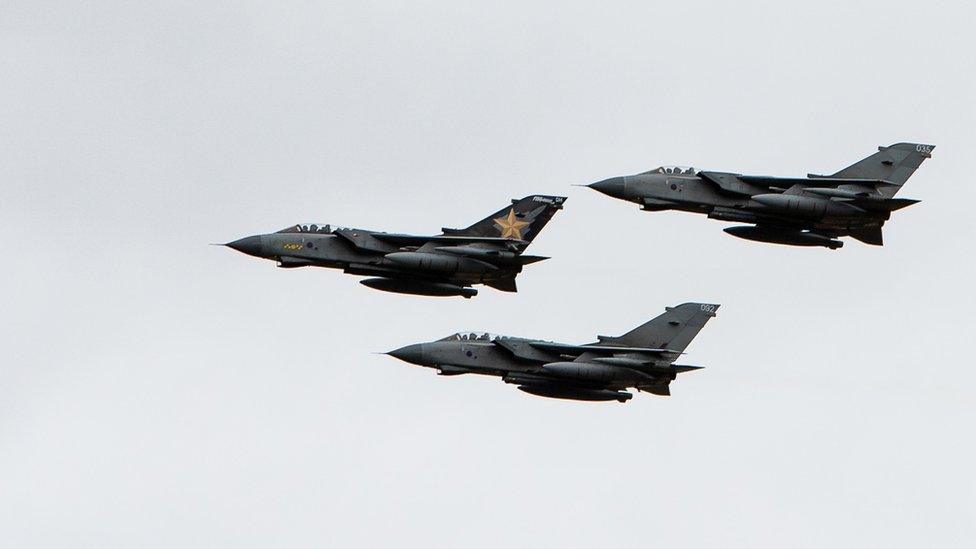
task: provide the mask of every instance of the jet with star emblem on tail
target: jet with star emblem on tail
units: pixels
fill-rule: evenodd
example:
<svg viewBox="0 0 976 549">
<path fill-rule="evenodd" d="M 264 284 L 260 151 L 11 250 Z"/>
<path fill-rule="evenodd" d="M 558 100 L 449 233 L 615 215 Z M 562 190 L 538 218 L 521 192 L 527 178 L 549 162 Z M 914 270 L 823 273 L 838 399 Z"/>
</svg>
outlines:
<svg viewBox="0 0 976 549">
<path fill-rule="evenodd" d="M 670 383 L 681 373 L 702 369 L 698 366 L 673 364 L 711 317 L 715 316 L 719 305 L 700 303 L 685 303 L 672 308 L 667 308 L 665 313 L 620 336 L 597 336 L 598 342 L 578 345 L 478 333 L 458 333 L 436 341 L 406 346 L 386 353 L 405 362 L 437 369 L 441 375 L 479 374 L 499 377 L 527 393 L 540 396 L 572 400 L 625 402 L 634 396 L 625 389 L 633 387 L 640 391 L 663 396 L 670 395 Z"/>
<path fill-rule="evenodd" d="M 678 210 L 706 214 L 710 219 L 747 224 L 726 228 L 724 232 L 743 239 L 796 246 L 815 246 L 837 249 L 844 244 L 838 237 L 849 236 L 864 243 L 879 246 L 883 244 L 882 227 L 893 211 L 915 204 L 918 200 L 895 198 L 896 194 L 926 158 L 930 157 L 935 146 L 915 143 L 900 143 L 879 148 L 878 152 L 832 175 L 809 175 L 805 178 L 776 177 L 696 170 L 692 168 L 663 167 L 632 176 L 616 177 L 593 183 L 589 187 L 612 197 L 637 203 L 646 211 Z"/>
<path fill-rule="evenodd" d="M 345 273 L 371 277 L 359 282 L 368 287 L 389 292 L 431 296 L 451 296 L 474 297 L 478 291 L 470 286 L 481 283 L 508 293 L 517 291 L 515 279 L 524 266 L 549 258 L 522 254 L 558 210 L 562 209 L 566 197 L 531 195 L 519 200 L 465 229 L 442 229 L 442 234 L 430 236 L 390 233 L 361 229 L 333 227 L 327 224 L 304 224 L 294 225 L 274 233 L 246 237 L 225 245 L 246 254 L 276 261 L 279 267 L 290 268 L 313 266 L 342 269 Z"/>
</svg>

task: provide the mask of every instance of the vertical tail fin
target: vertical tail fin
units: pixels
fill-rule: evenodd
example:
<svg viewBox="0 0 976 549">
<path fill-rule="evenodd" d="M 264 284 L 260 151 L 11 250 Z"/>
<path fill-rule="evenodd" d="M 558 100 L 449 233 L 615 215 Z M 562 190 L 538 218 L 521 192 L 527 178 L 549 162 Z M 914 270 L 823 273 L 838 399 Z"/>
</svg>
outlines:
<svg viewBox="0 0 976 549">
<path fill-rule="evenodd" d="M 632 330 L 621 336 L 613 338 L 601 338 L 602 342 L 631 346 L 672 349 L 678 351 L 683 351 L 698 334 L 710 318 L 715 316 L 720 305 L 701 303 L 685 303 L 674 307 L 667 307 L 665 313 Z"/>
<path fill-rule="evenodd" d="M 539 195 L 531 195 L 519 200 L 513 199 L 511 204 L 480 221 L 464 229 L 455 229 L 443 228 L 443 234 L 451 236 L 476 236 L 509 238 L 531 242 L 541 231 L 558 210 L 562 209 L 566 197 Z"/>
<path fill-rule="evenodd" d="M 878 152 L 832 175 L 831 177 L 863 179 L 878 179 L 887 181 L 895 185 L 880 187 L 880 192 L 887 198 L 893 197 L 916 170 L 925 159 L 930 157 L 935 146 L 931 145 L 911 143 L 898 143 L 887 147 L 878 147 Z"/>
</svg>

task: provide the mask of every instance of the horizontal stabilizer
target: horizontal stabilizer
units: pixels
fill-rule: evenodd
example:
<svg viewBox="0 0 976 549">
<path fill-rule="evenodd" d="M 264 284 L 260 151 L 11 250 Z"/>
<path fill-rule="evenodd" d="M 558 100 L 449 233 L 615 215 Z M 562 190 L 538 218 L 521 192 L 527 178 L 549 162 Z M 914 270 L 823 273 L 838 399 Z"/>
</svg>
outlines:
<svg viewBox="0 0 976 549">
<path fill-rule="evenodd" d="M 889 211 L 894 211 L 919 203 L 921 200 L 901 198 L 890 198 L 883 200 L 874 200 L 856 201 L 855 203 L 859 206 L 863 206 L 872 209 L 881 209 Z"/>
<path fill-rule="evenodd" d="M 892 212 L 919 203 L 921 200 L 911 199 L 887 198 L 875 196 L 862 196 L 858 195 L 853 197 L 832 197 L 833 201 L 838 201 L 860 209 L 865 211 L 884 212 Z"/>
</svg>

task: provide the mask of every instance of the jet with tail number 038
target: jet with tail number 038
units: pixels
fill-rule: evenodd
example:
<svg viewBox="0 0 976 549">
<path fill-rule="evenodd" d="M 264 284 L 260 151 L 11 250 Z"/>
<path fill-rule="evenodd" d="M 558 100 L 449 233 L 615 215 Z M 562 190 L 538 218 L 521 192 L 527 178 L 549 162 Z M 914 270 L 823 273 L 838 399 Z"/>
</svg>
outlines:
<svg viewBox="0 0 976 549">
<path fill-rule="evenodd" d="M 838 237 L 849 236 L 867 244 L 882 246 L 882 227 L 893 211 L 915 204 L 918 200 L 895 198 L 896 194 L 925 159 L 931 156 L 934 145 L 899 143 L 879 148 L 878 152 L 832 175 L 809 174 L 806 178 L 775 177 L 697 170 L 692 168 L 662 167 L 636 175 L 610 178 L 587 186 L 612 197 L 637 203 L 646 211 L 676 210 L 707 214 L 710 219 L 747 224 L 724 228 L 726 233 L 748 240 L 798 246 L 818 246 L 836 250 L 844 244 Z"/>
<path fill-rule="evenodd" d="M 481 283 L 508 293 L 517 291 L 515 279 L 523 266 L 549 258 L 522 254 L 558 210 L 562 209 L 565 197 L 532 195 L 519 200 L 465 229 L 443 229 L 441 235 L 427 236 L 381 232 L 361 229 L 333 227 L 327 224 L 298 224 L 273 233 L 246 237 L 225 245 L 246 254 L 276 261 L 279 267 L 290 268 L 313 266 L 342 269 L 345 273 L 371 277 L 361 281 L 363 285 L 382 291 L 429 296 L 451 296 L 474 297 L 478 292 L 471 285 Z"/>
<path fill-rule="evenodd" d="M 460 333 L 432 342 L 409 345 L 386 353 L 396 358 L 410 363 L 437 369 L 441 375 L 478 374 L 496 376 L 530 394 L 553 398 L 590 401 L 612 401 L 625 402 L 634 396 L 624 390 L 633 387 L 640 391 L 665 396 L 670 395 L 670 383 L 680 373 L 697 370 L 699 366 L 673 364 L 711 317 L 715 316 L 719 305 L 700 303 L 686 303 L 667 309 L 665 313 L 618 337 L 598 336 L 598 342 L 578 345 L 478 333 Z"/>
</svg>

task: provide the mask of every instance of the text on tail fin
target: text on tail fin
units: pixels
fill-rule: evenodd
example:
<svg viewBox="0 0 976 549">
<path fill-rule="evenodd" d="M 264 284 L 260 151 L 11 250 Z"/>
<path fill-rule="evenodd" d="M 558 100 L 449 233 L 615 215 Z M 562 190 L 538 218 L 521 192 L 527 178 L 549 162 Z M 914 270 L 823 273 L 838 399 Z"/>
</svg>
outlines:
<svg viewBox="0 0 976 549">
<path fill-rule="evenodd" d="M 899 189 L 913 174 L 925 159 L 930 157 L 935 145 L 912 143 L 898 143 L 885 147 L 878 147 L 878 152 L 871 155 L 835 173 L 832 177 L 845 178 L 883 180 L 895 186 L 880 189 L 881 193 L 889 198 L 895 195 Z"/>
<path fill-rule="evenodd" d="M 683 351 L 697 335 L 711 317 L 715 316 L 720 305 L 714 304 L 691 302 L 667 308 L 666 312 L 623 335 L 615 338 L 606 338 L 606 341 L 616 344 L 668 349 Z"/>
</svg>

